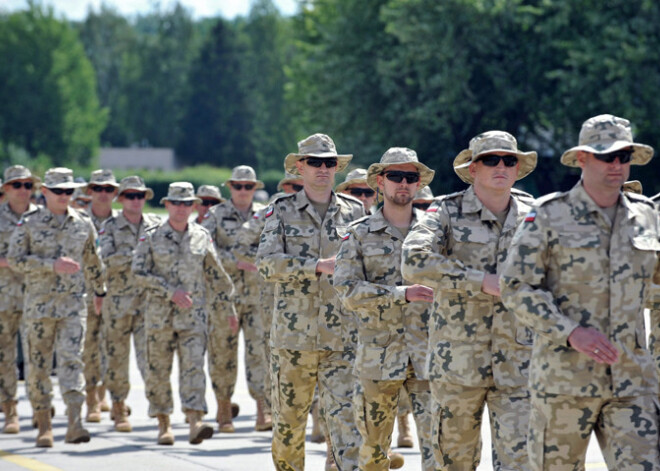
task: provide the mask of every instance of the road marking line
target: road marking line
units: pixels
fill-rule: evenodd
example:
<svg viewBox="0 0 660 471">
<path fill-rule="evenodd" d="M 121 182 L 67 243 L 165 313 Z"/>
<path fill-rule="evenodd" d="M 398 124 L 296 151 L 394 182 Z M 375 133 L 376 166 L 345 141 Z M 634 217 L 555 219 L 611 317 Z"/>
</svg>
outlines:
<svg viewBox="0 0 660 471">
<path fill-rule="evenodd" d="M 586 469 L 591 469 L 602 468 L 607 469 L 607 467 L 606 463 L 602 462 L 604 463 L 586 463 Z"/>
<path fill-rule="evenodd" d="M 60 469 L 50 465 L 43 463 L 31 458 L 25 457 L 0 450 L 0 459 L 10 462 L 28 470 L 33 471 L 62 471 Z"/>
</svg>

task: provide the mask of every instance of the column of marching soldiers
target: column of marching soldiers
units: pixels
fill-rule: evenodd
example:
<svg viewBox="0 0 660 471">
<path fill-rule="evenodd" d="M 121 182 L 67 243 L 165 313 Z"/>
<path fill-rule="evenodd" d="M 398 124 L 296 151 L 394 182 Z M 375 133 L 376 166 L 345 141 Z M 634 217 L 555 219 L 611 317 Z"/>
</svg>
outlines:
<svg viewBox="0 0 660 471">
<path fill-rule="evenodd" d="M 142 211 L 154 193 L 138 175 L 117 181 L 110 170 L 94 170 L 88 183 L 76 183 L 69 168 L 52 168 L 42 180 L 20 165 L 5 169 L 0 210 L 0 397 L 5 418 L 3 433 L 19 433 L 15 344 L 20 329 L 27 370 L 26 380 L 39 447 L 53 447 L 51 372 L 54 354 L 68 421 L 65 442 L 79 443 L 91 440 L 80 415 L 86 400 L 88 423 L 101 421 L 101 411 L 110 409 L 116 431 L 131 433 L 128 371 L 131 336 L 149 404 L 149 416 L 158 418 L 157 444 L 174 444 L 169 417 L 174 407 L 170 379 L 175 352 L 180 362 L 179 393 L 193 445 L 211 437 L 215 429 L 201 420 L 208 410 L 205 400 L 205 354 L 217 404 L 218 432 L 231 433 L 238 406 L 231 401 L 236 379 L 238 330 L 244 330 L 248 390 L 257 403 L 256 431 L 272 431 L 272 459 L 277 470 L 304 470 L 306 422 L 311 411 L 314 418 L 312 440 L 327 443 L 326 469 L 377 470 L 403 467 L 403 456 L 390 450 L 395 419 L 399 421 L 399 446 L 413 446 L 407 416 L 414 414 L 423 470 L 475 470 L 480 460 L 482 415 L 487 404 L 491 427 L 493 468 L 499 470 L 583 470 L 590 433 L 595 432 L 609 470 L 659 470 L 660 272 L 660 216 L 655 201 L 642 195 L 639 183 L 627 182 L 631 165 L 645 165 L 653 156 L 653 148 L 633 141 L 630 122 L 608 114 L 585 120 L 576 146 L 563 153 L 561 164 L 582 169 L 574 188 L 535 199 L 512 186 L 536 169 L 537 153 L 519 150 L 514 136 L 502 131 L 487 131 L 473 138 L 452 164 L 466 190 L 434 198 L 428 187 L 436 174 L 409 148 L 392 147 L 366 169 L 353 169 L 334 190 L 335 174 L 347 168 L 352 156 L 338 153 L 331 138 L 321 133 L 307 137 L 284 159 L 285 176 L 267 207 L 252 201 L 263 184 L 250 166 L 236 166 L 226 183 L 232 198 L 224 201 L 217 186 L 174 182 L 163 199 L 167 219 Z M 649 346 L 643 309 L 651 308 Z M 44 205 L 30 202 L 39 186 Z"/>
</svg>

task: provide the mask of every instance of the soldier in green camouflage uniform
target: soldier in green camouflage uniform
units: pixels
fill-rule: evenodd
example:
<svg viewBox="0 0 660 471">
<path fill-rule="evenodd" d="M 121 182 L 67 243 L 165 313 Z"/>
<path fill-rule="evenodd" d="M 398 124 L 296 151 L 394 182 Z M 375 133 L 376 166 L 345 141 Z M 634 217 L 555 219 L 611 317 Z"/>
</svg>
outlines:
<svg viewBox="0 0 660 471">
<path fill-rule="evenodd" d="M 428 186 L 435 172 L 419 162 L 415 151 L 404 148 L 391 148 L 382 157 L 380 163 L 370 165 L 366 178 L 369 187 L 380 192 L 384 198 L 384 206 L 372 215 L 352 223 L 345 236 L 336 260 L 334 279 L 334 286 L 345 308 L 357 317 L 359 334 L 355 371 L 357 378 L 354 402 L 356 420 L 362 439 L 359 456 L 359 470 L 388 470 L 391 464 L 389 454 L 395 418 L 398 411 L 399 393 L 403 385 L 409 394 L 416 419 L 424 470 L 431 471 L 436 469 L 431 442 L 431 394 L 424 366 L 428 341 L 428 324 L 430 305 L 433 301 L 433 289 L 422 285 L 404 285 L 400 270 L 402 245 L 410 227 L 423 214 L 412 208 L 413 197 L 420 186 Z"/>
<path fill-rule="evenodd" d="M 129 371 L 130 341 L 132 335 L 139 372 L 145 382 L 147 373 L 146 340 L 144 321 L 144 299 L 131 270 L 132 257 L 139 238 L 148 230 L 160 224 L 160 218 L 152 214 L 143 214 L 144 203 L 153 198 L 153 191 L 146 186 L 142 178 L 138 176 L 128 176 L 121 180 L 118 192 L 117 200 L 123 207 L 122 211 L 106 220 L 99 232 L 101 251 L 107 270 L 107 287 L 108 295 L 103 304 L 103 337 L 107 359 L 107 368 L 104 382 L 110 392 L 112 399 L 113 416 L 116 431 L 129 432 L 133 429 L 127 418 L 125 401 L 130 390 Z"/>
<path fill-rule="evenodd" d="M 88 288 L 87 307 L 89 315 L 87 319 L 87 323 L 83 354 L 84 372 L 86 387 L 87 414 L 86 422 L 101 422 L 101 410 L 108 411 L 108 406 L 105 397 L 106 386 L 101 383 L 104 377 L 107 365 L 103 335 L 103 317 L 94 313 L 92 302 L 94 298 L 93 293 Z M 100 169 L 92 172 L 89 184 L 84 189 L 86 194 L 91 197 L 91 206 L 85 211 L 91 218 L 97 231 L 101 231 L 101 226 L 108 218 L 116 216 L 117 211 L 111 208 L 112 202 L 117 194 L 118 184 L 112 171 L 108 169 Z"/>
<path fill-rule="evenodd" d="M 46 172 L 42 192 L 46 200 L 46 207 L 40 207 L 20 222 L 12 235 L 7 256 L 10 266 L 25 275 L 25 314 L 29 356 L 29 394 L 39 429 L 36 446 L 53 446 L 53 440 L 50 414 L 52 394 L 50 375 L 53 351 L 57 354 L 59 384 L 68 413 L 69 423 L 65 441 L 71 443 L 87 442 L 90 438 L 88 431 L 82 428 L 80 415 L 82 403 L 85 399 L 82 356 L 83 343 L 87 315 L 85 282 L 87 281 L 96 295 L 104 297 L 103 266 L 96 244 L 97 234 L 92 222 L 68 205 L 72 192 L 81 184 L 74 183 L 71 169 L 55 168 Z M 100 298 L 96 297 L 95 309 L 98 314 L 100 308 Z"/>
<path fill-rule="evenodd" d="M 580 132 L 579 145 L 565 152 L 561 159 L 562 164 L 583 169 L 581 181 L 569 191 L 550 194 L 537 200 L 516 234 L 501 276 L 502 301 L 535 333 L 530 369 L 531 409 L 528 448 L 532 470 L 563 469 L 585 469 L 585 454 L 592 430 L 596 432 L 608 469 L 625 470 L 659 469 L 657 412 L 658 377 L 646 341 L 643 312 L 648 299 L 652 281 L 660 281 L 658 258 L 660 230 L 657 212 L 648 198 L 620 190 L 633 164 L 644 165 L 654 156 L 652 147 L 633 143 L 630 122 L 611 115 L 600 115 L 585 121 Z"/>
<path fill-rule="evenodd" d="M 528 175 L 536 166 L 536 152 L 519 152 L 514 136 L 501 131 L 489 131 L 476 136 L 454 161 L 454 169 L 461 179 L 471 185 L 466 190 L 436 199 L 422 220 L 410 232 L 403 246 L 403 275 L 406 280 L 429 285 L 435 289 L 435 305 L 429 329 L 428 371 L 434 402 L 433 445 L 439 468 L 445 470 L 475 470 L 480 462 L 481 442 L 480 430 L 484 406 L 489 405 L 494 470 L 528 470 L 525 446 L 529 413 L 528 368 L 531 351 L 531 332 L 516 321 L 512 312 L 506 309 L 500 300 L 498 282 L 501 265 L 507 254 L 515 231 L 530 207 L 531 197 L 511 188 L 516 181 Z"/>
<path fill-rule="evenodd" d="M 178 354 L 180 371 L 179 386 L 181 404 L 190 427 L 189 443 L 197 444 L 212 436 L 214 428 L 201 422 L 202 416 L 206 413 L 204 360 L 207 336 L 207 311 L 211 306 L 215 312 L 222 312 L 226 321 L 237 323 L 231 300 L 233 286 L 218 257 L 209 232 L 196 223 L 188 223 L 196 199 L 192 184 L 185 182 L 175 182 L 169 185 L 168 196 L 161 199 L 168 212 L 168 219 L 141 236 L 134 254 L 131 270 L 138 281 L 145 290 L 147 298 L 145 316 L 148 369 L 146 385 L 150 416 L 159 418 L 158 444 L 171 445 L 175 441 L 168 421 L 174 407 L 170 379 L 174 352 Z"/>
<path fill-rule="evenodd" d="M 318 380 L 322 414 L 327 424 L 335 459 L 341 470 L 356 469 L 360 437 L 355 425 L 352 402 L 354 352 L 357 330 L 354 319 L 343 312 L 332 284 L 335 257 L 348 224 L 364 215 L 364 208 L 357 199 L 332 192 L 335 173 L 344 169 L 353 156 L 338 155 L 331 139 L 324 134 L 315 134 L 298 143 L 299 153 L 288 155 L 285 160 L 285 171 L 303 176 L 304 191 L 278 198 L 266 211 L 266 222 L 257 253 L 257 267 L 267 281 L 275 283 L 276 296 L 271 333 L 274 425 L 272 453 L 276 468 L 280 470 L 302 470 L 304 466 L 304 449 L 305 427 L 315 387 Z"/>
<path fill-rule="evenodd" d="M 4 173 L 5 183 L 1 186 L 7 200 L 0 205 L 0 400 L 5 417 L 5 424 L 3 428 L 3 433 L 17 434 L 20 429 L 16 407 L 17 397 L 16 354 L 17 336 L 21 323 L 23 308 L 23 295 L 24 287 L 22 274 L 10 269 L 6 258 L 11 235 L 22 216 L 26 216 L 38 208 L 29 201 L 31 196 L 40 182 L 39 178 L 32 175 L 29 169 L 19 165 L 15 165 L 7 168 Z"/>
<path fill-rule="evenodd" d="M 263 206 L 253 202 L 254 192 L 263 187 L 263 182 L 257 180 L 255 171 L 251 167 L 243 165 L 233 168 L 231 178 L 224 184 L 230 189 L 231 199 L 209 209 L 202 224 L 211 233 L 220 256 L 236 288 L 235 307 L 245 343 L 245 355 L 246 377 L 250 394 L 257 403 L 257 415 L 255 427 L 258 432 L 272 429 L 269 395 L 266 389 L 267 365 L 265 361 L 264 330 L 259 303 L 259 278 L 256 268 L 253 264 L 243 262 L 235 257 L 234 249 L 238 241 L 238 233 L 243 223 L 252 217 Z M 218 405 L 218 413 L 217 418 L 220 432 L 230 433 L 234 432 L 230 407 L 230 400 L 235 388 L 237 371 L 238 333 L 230 331 L 221 314 L 210 318 L 209 335 L 209 371 Z"/>
</svg>

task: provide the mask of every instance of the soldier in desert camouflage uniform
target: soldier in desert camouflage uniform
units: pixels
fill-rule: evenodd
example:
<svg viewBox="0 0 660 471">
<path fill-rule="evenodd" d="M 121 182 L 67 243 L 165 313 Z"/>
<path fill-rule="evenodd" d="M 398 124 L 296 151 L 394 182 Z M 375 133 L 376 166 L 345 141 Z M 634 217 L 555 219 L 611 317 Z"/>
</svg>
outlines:
<svg viewBox="0 0 660 471">
<path fill-rule="evenodd" d="M 112 398 L 112 412 L 116 430 L 122 432 L 130 432 L 132 428 L 126 414 L 128 409 L 124 402 L 128 395 L 130 387 L 129 370 L 130 341 L 132 335 L 138 367 L 144 382 L 147 374 L 146 341 L 144 322 L 144 299 L 131 270 L 132 257 L 139 238 L 148 230 L 160 224 L 160 218 L 152 214 L 143 214 L 144 203 L 153 198 L 153 191 L 146 186 L 142 178 L 138 176 L 127 176 L 121 180 L 118 191 L 117 201 L 122 205 L 123 210 L 105 221 L 99 233 L 101 251 L 107 270 L 107 287 L 108 295 L 103 304 L 103 337 L 107 359 L 107 369 L 104 381 Z"/>
<path fill-rule="evenodd" d="M 266 222 L 257 253 L 257 264 L 262 275 L 267 281 L 276 283 L 276 297 L 271 334 L 274 426 L 272 449 L 273 459 L 277 470 L 302 470 L 304 466 L 304 444 L 305 426 L 318 378 L 322 414 L 327 424 L 335 459 L 339 468 L 345 470 L 356 469 L 360 438 L 353 418 L 352 391 L 355 379 L 352 371 L 357 330 L 354 320 L 344 313 L 332 285 L 335 257 L 347 225 L 365 214 L 362 204 L 350 196 L 335 194 L 332 190 L 335 173 L 344 169 L 353 156 L 337 154 L 334 143 L 327 135 L 315 134 L 298 143 L 299 153 L 288 155 L 285 160 L 285 171 L 303 176 L 304 190 L 278 199 L 266 211 Z"/>
<path fill-rule="evenodd" d="M 197 212 L 197 216 L 193 220 L 199 224 L 203 224 L 206 215 L 210 208 L 224 201 L 221 195 L 220 190 L 217 186 L 211 185 L 202 185 L 197 189 L 196 196 L 202 201 L 199 203 L 195 203 L 194 207 Z"/>
<path fill-rule="evenodd" d="M 203 225 L 211 233 L 221 259 L 236 288 L 235 307 L 238 316 L 239 326 L 244 331 L 246 376 L 250 394 L 257 404 L 257 415 L 255 427 L 258 432 L 272 429 L 269 395 L 266 389 L 267 365 L 265 361 L 264 330 L 259 303 L 259 278 L 256 267 L 252 264 L 243 262 L 235 257 L 234 249 L 238 241 L 238 234 L 242 224 L 253 216 L 262 206 L 253 202 L 254 192 L 264 187 L 263 182 L 256 179 L 256 174 L 251 167 L 243 165 L 233 168 L 231 178 L 224 184 L 230 189 L 231 199 L 212 207 L 205 216 Z M 210 318 L 209 335 L 209 371 L 218 406 L 217 418 L 220 432 L 234 433 L 230 402 L 236 384 L 238 345 L 238 332 L 230 332 L 221 314 Z"/>
<path fill-rule="evenodd" d="M 93 310 L 93 293 L 88 289 L 88 310 L 87 327 L 83 353 L 84 371 L 86 386 L 87 413 L 86 422 L 101 422 L 101 411 L 109 411 L 109 406 L 105 400 L 106 390 L 105 384 L 101 384 L 106 368 L 106 363 L 104 343 L 102 339 L 103 333 L 103 317 L 95 314 Z M 91 218 L 97 231 L 100 231 L 102 223 L 110 217 L 116 216 L 117 211 L 111 208 L 112 202 L 116 195 L 119 186 L 112 171 L 107 169 L 100 169 L 92 172 L 90 181 L 83 189 L 91 199 L 91 206 L 85 211 Z"/>
<path fill-rule="evenodd" d="M 649 341 L 649 347 L 653 354 L 657 372 L 660 379 L 660 283 L 654 282 L 652 288 L 650 297 L 647 307 L 650 311 L 650 321 L 651 329 Z M 656 204 L 656 210 L 660 216 L 660 192 L 650 199 Z"/>
<path fill-rule="evenodd" d="M 21 323 L 23 308 L 23 295 L 24 287 L 22 274 L 10 269 L 6 258 L 9 246 L 10 238 L 19 220 L 37 209 L 30 201 L 30 197 L 40 182 L 39 178 L 31 174 L 30 170 L 17 164 L 6 169 L 4 173 L 5 182 L 2 186 L 2 191 L 7 195 L 7 200 L 0 205 L 0 399 L 5 417 L 3 432 L 11 434 L 18 433 L 20 429 L 16 407 L 17 401 L 16 351 L 17 336 Z"/>
<path fill-rule="evenodd" d="M 367 174 L 367 170 L 360 168 L 356 168 L 347 174 L 344 182 L 336 186 L 335 191 L 337 193 L 342 193 L 350 195 L 356 198 L 362 202 L 366 212 L 368 215 L 372 214 L 373 207 L 376 203 L 376 191 L 368 186 L 366 180 Z"/>
<path fill-rule="evenodd" d="M 366 178 L 369 187 L 380 192 L 384 198 L 384 206 L 374 214 L 350 224 L 336 259 L 334 285 L 345 308 L 357 317 L 359 334 L 355 371 L 357 378 L 354 403 L 357 424 L 362 437 L 359 456 L 359 470 L 383 470 L 403 466 L 403 459 L 395 467 L 389 454 L 394 422 L 398 410 L 399 392 L 403 386 L 408 392 L 413 404 L 423 459 L 423 470 L 432 471 L 436 468 L 431 443 L 431 394 L 424 366 L 428 341 L 428 322 L 430 305 L 433 301 L 433 289 L 422 285 L 404 285 L 400 270 L 402 245 L 409 228 L 423 213 L 412 209 L 413 198 L 419 187 L 429 185 L 435 172 L 419 162 L 415 151 L 404 148 L 391 148 L 382 156 L 381 161 L 370 166 Z"/>
<path fill-rule="evenodd" d="M 531 411 L 528 446 L 532 470 L 563 469 L 584 469 L 586 449 L 592 430 L 596 432 L 608 469 L 625 470 L 659 469 L 657 403 L 658 381 L 652 357 L 646 346 L 643 312 L 653 280 L 660 281 L 658 216 L 649 198 L 620 190 L 629 173 L 631 164 L 644 165 L 654 156 L 652 147 L 633 143 L 630 122 L 611 115 L 600 115 L 585 121 L 580 132 L 579 145 L 566 151 L 561 158 L 563 165 L 582 168 L 581 180 L 570 191 L 550 194 L 537 200 L 516 234 L 501 276 L 502 301 L 535 333 L 530 369 Z"/>
<path fill-rule="evenodd" d="M 159 418 L 158 445 L 172 445 L 174 440 L 169 421 L 173 408 L 173 401 L 170 379 L 174 352 L 178 355 L 180 367 L 179 390 L 182 407 L 190 427 L 189 442 L 195 445 L 212 436 L 213 428 L 200 420 L 206 412 L 204 358 L 206 349 L 207 309 L 211 306 L 214 313 L 223 313 L 226 321 L 236 326 L 237 320 L 231 302 L 233 286 L 218 257 L 209 233 L 200 225 L 187 222 L 193 210 L 193 203 L 200 200 L 195 197 L 193 185 L 184 181 L 169 184 L 168 196 L 161 199 L 168 212 L 168 219 L 141 236 L 134 254 L 131 270 L 138 281 L 146 291 L 147 300 L 145 313 L 148 371 L 146 385 L 150 416 Z"/>
<path fill-rule="evenodd" d="M 80 414 L 82 404 L 85 399 L 82 356 L 83 343 L 87 315 L 85 281 L 96 294 L 95 311 L 100 312 L 100 296 L 104 296 L 103 267 L 96 243 L 97 233 L 91 221 L 67 205 L 71 196 L 78 184 L 74 182 L 71 170 L 64 168 L 54 168 L 46 172 L 42 192 L 46 200 L 46 207 L 40 207 L 21 221 L 12 235 L 7 258 L 11 267 L 25 275 L 25 315 L 29 357 L 29 396 L 39 428 L 36 446 L 52 448 L 53 440 L 50 414 L 52 394 L 50 375 L 53 351 L 57 354 L 59 386 L 67 408 L 69 421 L 65 441 L 70 444 L 90 441 L 89 433 L 82 427 Z"/>
<path fill-rule="evenodd" d="M 454 161 L 454 169 L 461 179 L 471 185 L 466 190 L 436 199 L 420 222 L 413 228 L 403 244 L 403 279 L 429 285 L 435 289 L 435 304 L 429 331 L 428 371 L 434 403 L 433 442 L 436 460 L 441 470 L 475 470 L 479 464 L 481 448 L 480 427 L 485 403 L 489 408 L 493 451 L 493 465 L 496 470 L 528 470 L 525 446 L 529 412 L 529 394 L 527 388 L 527 369 L 531 352 L 531 332 L 516 321 L 513 313 L 505 308 L 499 297 L 499 274 L 515 231 L 530 207 L 531 196 L 512 189 L 513 184 L 533 171 L 536 165 L 536 152 L 519 152 L 514 136 L 501 131 L 489 131 L 476 136 Z"/>
</svg>

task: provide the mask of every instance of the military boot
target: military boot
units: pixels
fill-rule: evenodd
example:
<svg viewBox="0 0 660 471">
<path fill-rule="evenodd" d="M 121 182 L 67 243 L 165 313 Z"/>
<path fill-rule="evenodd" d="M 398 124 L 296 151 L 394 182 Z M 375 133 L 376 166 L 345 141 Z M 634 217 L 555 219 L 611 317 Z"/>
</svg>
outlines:
<svg viewBox="0 0 660 471">
<path fill-rule="evenodd" d="M 169 415 L 163 414 L 157 414 L 158 424 L 158 438 L 157 443 L 160 445 L 174 445 L 174 436 L 171 428 Z"/>
<path fill-rule="evenodd" d="M 390 461 L 389 469 L 398 469 L 403 467 L 404 463 L 404 458 L 402 454 L 390 451 L 388 457 Z"/>
<path fill-rule="evenodd" d="M 313 405 L 311 410 L 312 420 L 312 429 L 310 438 L 311 442 L 316 443 L 323 443 L 326 439 L 321 427 L 319 415 L 319 406 L 317 400 Z"/>
<path fill-rule="evenodd" d="M 82 404 L 78 403 L 69 403 L 67 405 L 68 425 L 65 437 L 65 443 L 71 443 L 76 444 L 90 442 L 90 434 L 82 425 L 81 412 Z"/>
<path fill-rule="evenodd" d="M 35 418 L 37 422 L 38 430 L 38 434 L 36 442 L 36 447 L 53 447 L 53 439 L 52 424 L 51 419 L 50 410 L 46 409 L 47 410 L 41 410 L 34 413 Z"/>
<path fill-rule="evenodd" d="M 397 446 L 403 448 L 413 448 L 414 444 L 409 422 L 408 418 L 408 414 L 397 416 L 398 427 L 398 431 Z"/>
<path fill-rule="evenodd" d="M 101 421 L 101 407 L 98 398 L 97 387 L 93 386 L 86 389 L 86 396 L 87 414 L 85 418 L 86 422 L 97 423 Z"/>
<path fill-rule="evenodd" d="M 130 423 L 127 418 L 126 407 L 123 401 L 112 402 L 112 413 L 116 431 L 121 432 L 127 433 L 132 431 L 132 427 Z"/>
<path fill-rule="evenodd" d="M 33 428 L 38 428 L 38 424 L 36 416 L 36 415 L 33 411 L 32 424 Z M 55 407 L 53 406 L 51 406 L 50 411 L 50 417 L 53 418 L 55 414 Z"/>
<path fill-rule="evenodd" d="M 235 429 L 232 421 L 232 417 L 231 404 L 230 400 L 224 400 L 220 399 L 218 402 L 218 410 L 217 419 L 219 426 L 219 433 L 234 433 Z"/>
<path fill-rule="evenodd" d="M 326 439 L 326 443 L 327 447 L 326 454 L 325 471 L 338 471 L 338 467 L 335 461 L 330 440 L 328 436 Z"/>
<path fill-rule="evenodd" d="M 3 433 L 8 434 L 17 434 L 20 430 L 20 428 L 16 406 L 17 402 L 14 400 L 9 400 L 2 403 L 2 407 L 5 417 L 5 424 L 3 429 Z"/>
<path fill-rule="evenodd" d="M 213 427 L 202 422 L 203 413 L 200 411 L 194 411 L 190 410 L 186 412 L 189 425 L 189 443 L 194 444 L 199 444 L 205 439 L 211 438 L 213 434 Z"/>
<path fill-rule="evenodd" d="M 272 419 L 270 411 L 264 399 L 261 398 L 257 400 L 257 414 L 255 428 L 256 431 L 267 431 L 272 430 Z"/>
<path fill-rule="evenodd" d="M 97 389 L 98 399 L 100 406 L 100 410 L 103 412 L 107 412 L 111 410 L 111 408 L 106 398 L 106 386 L 102 383 Z M 130 411 L 129 414 L 127 415 L 130 415 Z"/>
</svg>

